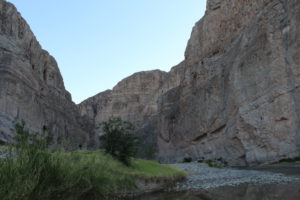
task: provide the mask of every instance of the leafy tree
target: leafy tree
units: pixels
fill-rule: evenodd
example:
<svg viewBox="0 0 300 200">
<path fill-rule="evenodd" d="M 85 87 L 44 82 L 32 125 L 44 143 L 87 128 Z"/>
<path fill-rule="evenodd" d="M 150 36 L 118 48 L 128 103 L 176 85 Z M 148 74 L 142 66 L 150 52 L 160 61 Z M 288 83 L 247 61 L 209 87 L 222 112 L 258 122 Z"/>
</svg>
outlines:
<svg viewBox="0 0 300 200">
<path fill-rule="evenodd" d="M 138 148 L 138 139 L 137 137 L 133 135 L 134 127 L 131 123 L 127 121 L 123 121 L 121 118 L 117 117 L 112 117 L 107 121 L 101 123 L 102 129 L 103 130 L 105 134 L 100 137 L 100 141 L 102 145 L 106 152 L 110 154 L 124 164 L 128 166 L 130 165 L 130 158 L 136 156 Z"/>
</svg>

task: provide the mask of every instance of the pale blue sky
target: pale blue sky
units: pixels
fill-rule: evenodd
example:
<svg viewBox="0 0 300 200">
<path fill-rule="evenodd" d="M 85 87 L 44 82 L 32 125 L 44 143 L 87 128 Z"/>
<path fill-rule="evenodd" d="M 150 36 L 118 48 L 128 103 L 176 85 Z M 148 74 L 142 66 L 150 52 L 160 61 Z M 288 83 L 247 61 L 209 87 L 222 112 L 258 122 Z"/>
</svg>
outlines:
<svg viewBox="0 0 300 200">
<path fill-rule="evenodd" d="M 78 103 L 87 98 L 107 89 L 111 88 L 124 78 L 136 72 L 155 69 L 160 69 L 166 71 L 184 59 L 184 52 L 194 24 L 203 16 L 206 5 L 206 0 L 8 0 L 16 6 L 31 27 L 42 47 L 55 57 L 63 76 L 66 89 L 71 92 L 74 102 Z"/>
</svg>

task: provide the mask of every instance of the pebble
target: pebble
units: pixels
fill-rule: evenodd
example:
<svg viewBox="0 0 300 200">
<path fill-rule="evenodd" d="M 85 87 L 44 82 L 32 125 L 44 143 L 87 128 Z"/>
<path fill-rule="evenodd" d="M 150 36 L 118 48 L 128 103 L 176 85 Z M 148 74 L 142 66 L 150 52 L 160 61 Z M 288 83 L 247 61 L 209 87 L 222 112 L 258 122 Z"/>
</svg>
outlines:
<svg viewBox="0 0 300 200">
<path fill-rule="evenodd" d="M 235 186 L 246 183 L 253 184 L 281 184 L 295 182 L 300 182 L 300 178 L 296 177 L 288 176 L 280 173 L 276 173 L 263 171 L 226 168 L 219 169 L 208 167 L 207 165 L 195 163 L 189 163 L 187 164 L 172 164 L 171 166 L 178 168 L 187 172 L 188 173 L 187 180 L 183 182 L 178 183 L 173 187 L 168 189 L 168 191 L 181 191 L 197 189 L 211 189 L 224 186 Z"/>
</svg>

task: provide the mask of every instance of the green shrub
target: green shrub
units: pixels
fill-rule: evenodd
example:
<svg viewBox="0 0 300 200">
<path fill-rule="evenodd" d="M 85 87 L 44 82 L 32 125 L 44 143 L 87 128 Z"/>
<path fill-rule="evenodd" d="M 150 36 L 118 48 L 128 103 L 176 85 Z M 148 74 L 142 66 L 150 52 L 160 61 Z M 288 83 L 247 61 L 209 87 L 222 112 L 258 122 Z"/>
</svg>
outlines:
<svg viewBox="0 0 300 200">
<path fill-rule="evenodd" d="M 87 172 L 86 168 L 75 167 L 66 162 L 61 158 L 60 153 L 52 153 L 47 150 L 46 138 L 43 134 L 37 133 L 30 133 L 25 127 L 25 123 L 23 122 L 15 125 L 16 134 L 15 137 L 16 145 L 10 147 L 9 155 L 7 157 L 4 161 L 0 163 L 0 192 L 1 200 L 28 200 L 65 199 L 71 197 L 74 199 L 80 199 L 80 197 L 93 193 L 93 187 L 92 178 L 86 174 Z"/>
<path fill-rule="evenodd" d="M 214 161 L 210 160 L 208 160 L 207 163 L 208 166 L 214 168 L 219 168 L 219 169 L 223 168 L 221 165 Z"/>
<path fill-rule="evenodd" d="M 16 140 L 18 144 L 10 148 L 10 153 L 7 158 L 0 162 L 0 200 L 52 200 L 56 199 L 63 200 L 79 200 L 83 199 L 88 200 L 117 199 L 115 197 L 126 193 L 135 187 L 136 181 L 141 179 L 146 180 L 177 180 L 184 177 L 185 173 L 166 165 L 161 165 L 153 161 L 147 161 L 136 159 L 132 159 L 130 167 L 126 166 L 114 159 L 109 154 L 105 154 L 101 151 L 50 152 L 45 147 L 45 137 L 38 133 L 34 134 L 30 133 L 25 127 L 25 123 L 16 125 Z"/>
<path fill-rule="evenodd" d="M 297 157 L 293 158 L 288 158 L 282 159 L 277 162 L 272 163 L 274 164 L 283 163 L 293 163 L 300 162 L 300 157 Z"/>
<path fill-rule="evenodd" d="M 105 134 L 100 137 L 100 141 L 102 145 L 106 152 L 107 153 L 111 154 L 112 156 L 116 158 L 124 164 L 128 166 L 130 165 L 130 158 L 136 156 L 138 148 L 138 138 L 135 136 L 133 134 L 134 127 L 130 122 L 124 121 L 120 118 L 111 117 L 108 121 L 103 122 L 101 125 L 103 130 Z"/>
</svg>

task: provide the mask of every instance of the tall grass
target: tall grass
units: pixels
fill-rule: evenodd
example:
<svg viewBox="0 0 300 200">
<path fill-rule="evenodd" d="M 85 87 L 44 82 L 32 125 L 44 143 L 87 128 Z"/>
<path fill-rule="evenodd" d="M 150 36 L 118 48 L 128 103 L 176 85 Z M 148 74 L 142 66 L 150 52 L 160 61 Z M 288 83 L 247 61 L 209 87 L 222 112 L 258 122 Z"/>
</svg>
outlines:
<svg viewBox="0 0 300 200">
<path fill-rule="evenodd" d="M 66 162 L 58 155 L 62 153 L 52 153 L 46 149 L 45 137 L 41 134 L 33 134 L 25 129 L 25 123 L 16 125 L 16 137 L 17 145 L 11 148 L 6 160 L 0 163 L 0 193 L 1 199 L 14 200 L 12 199 L 24 200 L 63 199 L 68 199 L 72 196 L 72 199 L 78 199 L 84 196 L 89 196 L 93 193 L 94 195 L 92 178 L 88 172 L 90 171 L 82 165 L 73 167 L 70 163 Z"/>
<path fill-rule="evenodd" d="M 11 159 L 4 162 L 0 163 L 0 195 L 2 200 L 25 200 L 70 199 L 74 200 L 78 199 L 109 199 L 116 194 L 122 194 L 134 188 L 137 180 L 174 180 L 184 177 L 185 173 L 166 165 L 161 165 L 154 161 L 149 161 L 133 159 L 132 166 L 128 167 L 124 165 L 110 156 L 100 151 L 93 152 L 87 151 L 76 151 L 68 153 L 58 152 L 53 153 L 45 151 L 43 152 L 37 152 L 34 157 L 27 160 L 21 160 L 14 161 Z"/>
<path fill-rule="evenodd" d="M 32 138 L 26 129 L 21 126 L 19 131 L 26 135 L 20 136 L 20 140 L 17 146 L 10 148 L 10 152 L 5 160 L 0 163 L 0 196 L 1 200 L 50 200 L 57 199 L 76 200 L 83 199 L 87 200 L 106 199 L 111 199 L 114 194 L 119 194 L 134 188 L 137 180 L 144 179 L 174 179 L 185 176 L 184 172 L 175 169 L 169 166 L 161 165 L 156 162 L 133 159 L 132 166 L 128 167 L 101 151 L 93 151 L 55 152 L 51 152 L 45 148 L 45 144 L 35 134 Z"/>
</svg>

